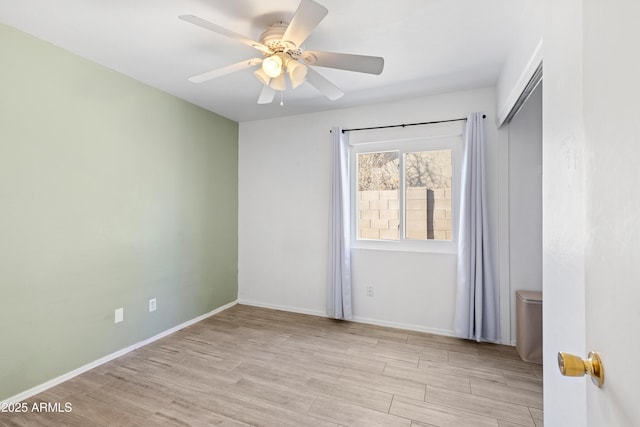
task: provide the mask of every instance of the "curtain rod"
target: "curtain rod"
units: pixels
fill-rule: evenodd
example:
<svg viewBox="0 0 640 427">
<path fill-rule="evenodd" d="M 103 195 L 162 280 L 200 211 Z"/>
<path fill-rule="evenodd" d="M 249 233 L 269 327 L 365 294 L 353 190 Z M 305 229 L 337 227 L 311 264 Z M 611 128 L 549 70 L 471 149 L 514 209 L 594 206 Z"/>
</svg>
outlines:
<svg viewBox="0 0 640 427">
<path fill-rule="evenodd" d="M 360 128 L 344 129 L 343 128 L 342 133 L 354 131 L 370 130 L 392 128 L 401 127 L 405 127 L 421 125 L 425 125 L 443 123 L 449 122 L 464 121 L 468 118 L 460 118 L 458 119 L 454 119 L 435 121 L 415 123 L 404 124 L 381 126 Z M 483 114 L 482 119 L 486 118 L 486 115 Z"/>
</svg>

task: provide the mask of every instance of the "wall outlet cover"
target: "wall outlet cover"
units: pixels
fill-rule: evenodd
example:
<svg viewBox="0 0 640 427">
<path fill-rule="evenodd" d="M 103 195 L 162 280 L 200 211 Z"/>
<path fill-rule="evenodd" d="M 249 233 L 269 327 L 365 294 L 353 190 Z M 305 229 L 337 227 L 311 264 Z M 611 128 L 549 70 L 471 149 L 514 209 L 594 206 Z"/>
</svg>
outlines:
<svg viewBox="0 0 640 427">
<path fill-rule="evenodd" d="M 149 300 L 149 312 L 157 311 L 156 310 L 157 306 L 156 305 L 156 298 L 154 298 Z"/>
<path fill-rule="evenodd" d="M 124 308 L 118 308 L 116 309 L 115 310 L 114 319 L 114 323 L 117 323 L 115 324 L 122 322 L 124 319 Z"/>
</svg>

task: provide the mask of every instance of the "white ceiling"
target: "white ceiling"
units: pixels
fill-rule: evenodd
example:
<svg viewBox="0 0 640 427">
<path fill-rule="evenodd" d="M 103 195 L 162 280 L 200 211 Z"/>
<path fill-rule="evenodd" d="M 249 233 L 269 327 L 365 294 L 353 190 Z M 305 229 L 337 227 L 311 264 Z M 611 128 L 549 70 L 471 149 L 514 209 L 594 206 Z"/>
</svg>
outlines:
<svg viewBox="0 0 640 427">
<path fill-rule="evenodd" d="M 260 57 L 260 53 L 252 48 L 178 19 L 180 14 L 193 14 L 258 41 L 267 25 L 281 20 L 289 21 L 300 0 L 0 0 L 0 22 L 4 23 L 211 111 L 239 122 L 381 102 L 426 94 L 494 85 L 497 78 L 530 0 L 316 0 L 329 9 L 329 13 L 305 42 L 306 49 L 381 56 L 385 59 L 385 69 L 380 76 L 316 67 L 317 71 L 344 91 L 346 95 L 337 101 L 330 101 L 306 83 L 284 93 L 284 104 L 257 105 L 256 101 L 262 86 L 248 69 L 201 84 L 188 83 L 187 77 L 254 57 Z"/>
</svg>

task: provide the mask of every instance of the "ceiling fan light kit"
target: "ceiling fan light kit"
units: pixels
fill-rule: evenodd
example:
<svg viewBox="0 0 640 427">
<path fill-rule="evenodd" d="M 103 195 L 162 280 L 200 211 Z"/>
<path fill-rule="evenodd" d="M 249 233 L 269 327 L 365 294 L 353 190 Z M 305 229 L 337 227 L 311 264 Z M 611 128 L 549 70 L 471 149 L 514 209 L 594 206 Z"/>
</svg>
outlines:
<svg viewBox="0 0 640 427">
<path fill-rule="evenodd" d="M 276 54 L 270 56 L 263 60 L 262 64 L 262 68 L 267 76 L 271 78 L 275 78 L 281 75 L 282 71 L 283 62 L 280 56 Z"/>
<path fill-rule="evenodd" d="M 266 73 L 263 69 L 262 66 L 254 71 L 254 74 L 260 82 L 264 85 L 269 85 L 271 78 Z"/>
<path fill-rule="evenodd" d="M 274 89 L 278 91 L 282 91 L 286 90 L 286 85 L 285 76 L 282 72 L 278 77 L 274 78 L 272 78 L 269 85 Z"/>
<path fill-rule="evenodd" d="M 287 73 L 288 73 L 292 88 L 296 88 L 306 80 L 307 70 L 306 66 L 298 62 L 293 60 L 289 60 L 287 64 Z"/>
<path fill-rule="evenodd" d="M 302 45 L 309 35 L 328 13 L 327 8 L 312 0 L 302 0 L 292 18 L 290 23 L 278 22 L 268 27 L 262 34 L 259 42 L 236 33 L 193 15 L 180 15 L 180 19 L 240 42 L 261 51 L 265 58 L 255 58 L 215 70 L 209 71 L 189 78 L 190 82 L 201 83 L 234 72 L 260 65 L 253 73 L 264 86 L 258 100 L 259 105 L 273 102 L 277 90 L 281 92 L 287 89 L 286 80 L 287 75 L 293 90 L 305 81 L 331 100 L 339 99 L 344 93 L 321 75 L 308 67 L 310 65 L 378 75 L 384 70 L 384 59 L 380 57 L 317 51 L 304 51 Z"/>
</svg>

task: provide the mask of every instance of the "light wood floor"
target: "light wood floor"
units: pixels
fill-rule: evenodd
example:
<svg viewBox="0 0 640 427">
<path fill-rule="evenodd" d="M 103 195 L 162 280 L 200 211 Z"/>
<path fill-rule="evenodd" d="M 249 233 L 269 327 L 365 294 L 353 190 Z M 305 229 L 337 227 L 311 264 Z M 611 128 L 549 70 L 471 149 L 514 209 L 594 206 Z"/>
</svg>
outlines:
<svg viewBox="0 0 640 427">
<path fill-rule="evenodd" d="M 72 411 L 68 413 L 0 414 L 0 425 L 39 426 L 65 425 L 74 426 L 238 426 L 251 425 L 290 426 L 542 426 L 542 366 L 522 362 L 512 347 L 475 343 L 451 338 L 238 305 L 221 313 L 72 379 L 28 400 L 30 406 L 35 402 L 72 403 Z"/>
</svg>

